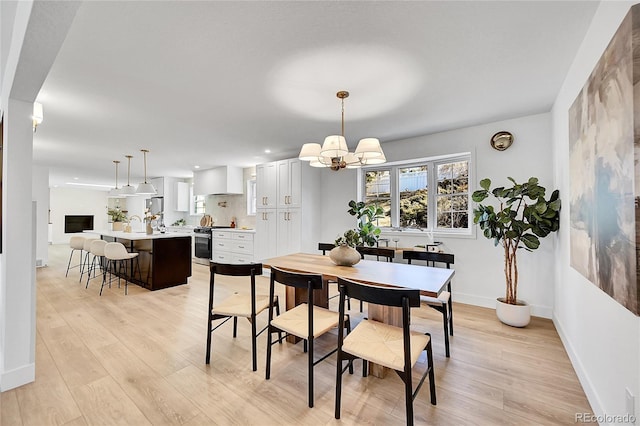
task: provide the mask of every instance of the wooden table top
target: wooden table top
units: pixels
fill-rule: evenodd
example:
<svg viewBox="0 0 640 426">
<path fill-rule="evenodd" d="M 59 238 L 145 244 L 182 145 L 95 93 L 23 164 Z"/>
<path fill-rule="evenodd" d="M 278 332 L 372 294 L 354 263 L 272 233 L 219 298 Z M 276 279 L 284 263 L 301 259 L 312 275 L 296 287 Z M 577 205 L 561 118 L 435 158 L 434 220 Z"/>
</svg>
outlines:
<svg viewBox="0 0 640 426">
<path fill-rule="evenodd" d="M 354 266 L 338 266 L 333 263 L 328 256 L 316 254 L 298 253 L 267 259 L 262 262 L 264 267 L 269 268 L 273 266 L 294 272 L 322 274 L 324 279 L 335 280 L 340 277 L 373 285 L 414 288 L 420 290 L 422 295 L 436 297 L 451 280 L 455 272 L 453 269 L 437 268 L 418 265 L 370 260 L 362 260 Z"/>
</svg>

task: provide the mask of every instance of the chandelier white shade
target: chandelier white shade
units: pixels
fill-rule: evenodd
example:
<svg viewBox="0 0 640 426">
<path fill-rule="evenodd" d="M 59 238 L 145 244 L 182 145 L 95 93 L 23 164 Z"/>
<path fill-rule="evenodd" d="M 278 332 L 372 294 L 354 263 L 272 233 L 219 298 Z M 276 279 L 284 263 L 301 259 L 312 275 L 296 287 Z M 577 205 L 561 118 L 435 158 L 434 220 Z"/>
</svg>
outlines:
<svg viewBox="0 0 640 426">
<path fill-rule="evenodd" d="M 115 165 L 115 187 L 109 191 L 108 197 L 111 198 L 117 198 L 122 197 L 122 192 L 120 188 L 118 188 L 118 168 L 120 161 L 116 160 L 112 161 Z"/>
<path fill-rule="evenodd" d="M 135 196 L 136 194 L 136 188 L 130 185 L 130 170 L 131 158 L 134 158 L 130 155 L 125 155 L 128 161 L 128 162 L 127 185 L 122 187 L 120 191 L 121 195 L 125 197 L 130 196 Z"/>
<path fill-rule="evenodd" d="M 347 91 L 340 91 L 335 95 L 341 100 L 342 106 L 342 135 L 331 135 L 326 137 L 323 144 L 315 143 L 307 143 L 303 144 L 298 159 L 305 161 L 309 161 L 311 167 L 328 167 L 334 170 L 339 170 L 343 168 L 357 168 L 366 165 L 381 164 L 386 162 L 386 158 L 377 138 L 365 138 L 360 140 L 356 148 L 355 152 L 349 152 L 344 133 L 344 99 L 350 95 Z"/>
<path fill-rule="evenodd" d="M 152 184 L 147 182 L 146 165 L 146 154 L 150 151 L 143 149 L 140 151 L 143 153 L 144 163 L 144 182 L 139 184 L 136 191 L 136 194 L 141 195 L 156 195 L 157 193 L 155 189 Z"/>
</svg>

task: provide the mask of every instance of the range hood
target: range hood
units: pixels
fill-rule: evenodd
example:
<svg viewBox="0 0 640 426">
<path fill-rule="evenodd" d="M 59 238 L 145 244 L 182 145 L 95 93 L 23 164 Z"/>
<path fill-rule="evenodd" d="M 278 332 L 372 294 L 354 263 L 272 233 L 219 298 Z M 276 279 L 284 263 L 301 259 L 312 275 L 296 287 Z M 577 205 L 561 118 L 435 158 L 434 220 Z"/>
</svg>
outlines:
<svg viewBox="0 0 640 426">
<path fill-rule="evenodd" d="M 235 195 L 239 194 L 243 194 L 243 168 L 232 166 L 223 166 L 220 167 L 194 172 L 193 191 L 194 195 L 204 195 L 231 194 Z"/>
</svg>

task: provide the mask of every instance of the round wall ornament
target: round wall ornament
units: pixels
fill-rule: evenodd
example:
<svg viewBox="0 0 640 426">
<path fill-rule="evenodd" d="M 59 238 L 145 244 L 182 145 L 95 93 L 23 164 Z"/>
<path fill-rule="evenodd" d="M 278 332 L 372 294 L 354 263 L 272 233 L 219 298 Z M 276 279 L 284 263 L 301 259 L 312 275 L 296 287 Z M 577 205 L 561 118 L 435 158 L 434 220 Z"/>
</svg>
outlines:
<svg viewBox="0 0 640 426">
<path fill-rule="evenodd" d="M 491 138 L 490 143 L 493 148 L 499 151 L 503 151 L 510 147 L 513 143 L 514 139 L 513 135 L 509 132 L 505 131 L 501 131 L 494 134 Z"/>
</svg>

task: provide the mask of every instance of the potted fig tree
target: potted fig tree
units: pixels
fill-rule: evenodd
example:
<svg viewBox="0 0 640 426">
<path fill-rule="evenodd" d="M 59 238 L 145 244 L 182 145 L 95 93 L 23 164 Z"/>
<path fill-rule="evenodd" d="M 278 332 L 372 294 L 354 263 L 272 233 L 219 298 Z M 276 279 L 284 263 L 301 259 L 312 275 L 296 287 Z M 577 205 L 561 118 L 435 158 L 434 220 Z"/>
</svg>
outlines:
<svg viewBox="0 0 640 426">
<path fill-rule="evenodd" d="M 561 203 L 558 190 L 554 190 L 548 200 L 545 196 L 546 189 L 538 184 L 538 178 L 532 177 L 522 185 L 509 176 L 511 187 L 498 187 L 491 189 L 491 179 L 480 180 L 480 189 L 471 194 L 473 201 L 480 203 L 492 195 L 498 202 L 498 206 L 478 204 L 474 211 L 474 223 L 478 224 L 485 237 L 494 241 L 495 246 L 501 245 L 504 251 L 504 269 L 506 285 L 506 293 L 504 298 L 498 298 L 496 310 L 497 316 L 503 323 L 517 327 L 525 327 L 530 322 L 530 306 L 517 298 L 518 280 L 517 250 L 535 251 L 540 245 L 540 239 L 559 229 Z"/>
</svg>

